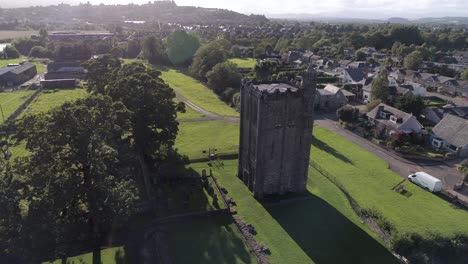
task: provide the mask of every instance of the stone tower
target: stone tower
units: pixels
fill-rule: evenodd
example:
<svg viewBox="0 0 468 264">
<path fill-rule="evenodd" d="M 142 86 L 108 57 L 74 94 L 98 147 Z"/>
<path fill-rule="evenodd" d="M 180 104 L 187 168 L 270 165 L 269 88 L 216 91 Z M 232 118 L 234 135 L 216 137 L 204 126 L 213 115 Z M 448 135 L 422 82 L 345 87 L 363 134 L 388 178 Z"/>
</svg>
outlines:
<svg viewBox="0 0 468 264">
<path fill-rule="evenodd" d="M 302 84 L 298 87 L 283 83 L 259 84 L 245 83 L 241 89 L 241 115 L 238 175 L 258 199 L 271 194 L 283 194 L 289 192 L 305 192 L 309 165 L 310 148 L 312 137 L 314 99 L 316 87 L 316 71 L 310 66 L 303 74 Z"/>
</svg>

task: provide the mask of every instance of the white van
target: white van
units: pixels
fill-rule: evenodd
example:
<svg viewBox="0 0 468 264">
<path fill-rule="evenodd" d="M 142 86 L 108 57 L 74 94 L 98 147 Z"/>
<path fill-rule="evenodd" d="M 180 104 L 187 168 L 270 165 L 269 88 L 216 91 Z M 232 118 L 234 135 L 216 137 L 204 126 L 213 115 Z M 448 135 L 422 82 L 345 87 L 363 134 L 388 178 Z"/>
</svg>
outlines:
<svg viewBox="0 0 468 264">
<path fill-rule="evenodd" d="M 442 184 L 440 180 L 424 172 L 417 172 L 408 176 L 408 180 L 432 192 L 440 192 L 442 189 Z"/>
</svg>

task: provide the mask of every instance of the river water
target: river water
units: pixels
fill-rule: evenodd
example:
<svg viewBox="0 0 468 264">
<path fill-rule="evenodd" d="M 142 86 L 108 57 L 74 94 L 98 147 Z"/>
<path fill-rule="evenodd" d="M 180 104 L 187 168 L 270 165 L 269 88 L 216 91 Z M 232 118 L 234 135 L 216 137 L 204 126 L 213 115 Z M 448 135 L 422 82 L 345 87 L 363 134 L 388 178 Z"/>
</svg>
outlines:
<svg viewBox="0 0 468 264">
<path fill-rule="evenodd" d="M 8 43 L 0 43 L 0 52 L 2 52 L 4 48 L 8 45 L 10 44 Z"/>
</svg>

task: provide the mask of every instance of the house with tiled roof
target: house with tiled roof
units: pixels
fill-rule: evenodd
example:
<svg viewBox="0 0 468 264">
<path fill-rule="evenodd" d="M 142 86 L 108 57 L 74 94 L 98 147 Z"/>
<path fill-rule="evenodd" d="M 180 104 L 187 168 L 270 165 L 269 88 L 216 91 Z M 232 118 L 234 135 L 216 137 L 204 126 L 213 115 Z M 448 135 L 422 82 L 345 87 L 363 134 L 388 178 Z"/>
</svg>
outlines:
<svg viewBox="0 0 468 264">
<path fill-rule="evenodd" d="M 440 149 L 444 149 L 453 153 L 460 157 L 468 158 L 468 120 L 450 114 L 447 115 L 432 129 L 433 137 L 431 142 L 433 147 Z"/>
<path fill-rule="evenodd" d="M 367 114 L 368 120 L 375 125 L 376 130 L 378 134 L 390 135 L 392 132 L 399 131 L 408 134 L 417 133 L 415 134 L 420 134 L 424 128 L 416 118 L 416 117 L 411 114 L 405 112 L 387 105 L 382 102 L 369 112 Z"/>
</svg>

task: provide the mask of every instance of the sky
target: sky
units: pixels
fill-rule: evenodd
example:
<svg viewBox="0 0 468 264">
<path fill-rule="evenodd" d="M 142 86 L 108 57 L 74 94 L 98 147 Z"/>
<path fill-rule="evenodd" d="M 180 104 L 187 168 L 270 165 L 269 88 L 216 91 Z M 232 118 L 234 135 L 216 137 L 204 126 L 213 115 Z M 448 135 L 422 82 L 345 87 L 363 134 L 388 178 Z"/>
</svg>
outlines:
<svg viewBox="0 0 468 264">
<path fill-rule="evenodd" d="M 251 13 L 268 15 L 283 14 L 314 14 L 318 16 L 350 17 L 357 18 L 366 18 L 383 19 L 391 17 L 417 18 L 424 17 L 463 16 L 468 16 L 468 0 L 288 0 L 182 0 L 175 0 L 179 6 L 183 5 L 207 7 L 221 8 L 228 9 L 247 14 Z M 76 4 L 80 2 L 86 2 L 86 0 L 0 0 L 0 7 L 11 7 L 65 3 Z M 139 4 L 148 2 L 148 0 L 88 0 L 93 4 L 121 4 L 132 3 Z"/>
</svg>

